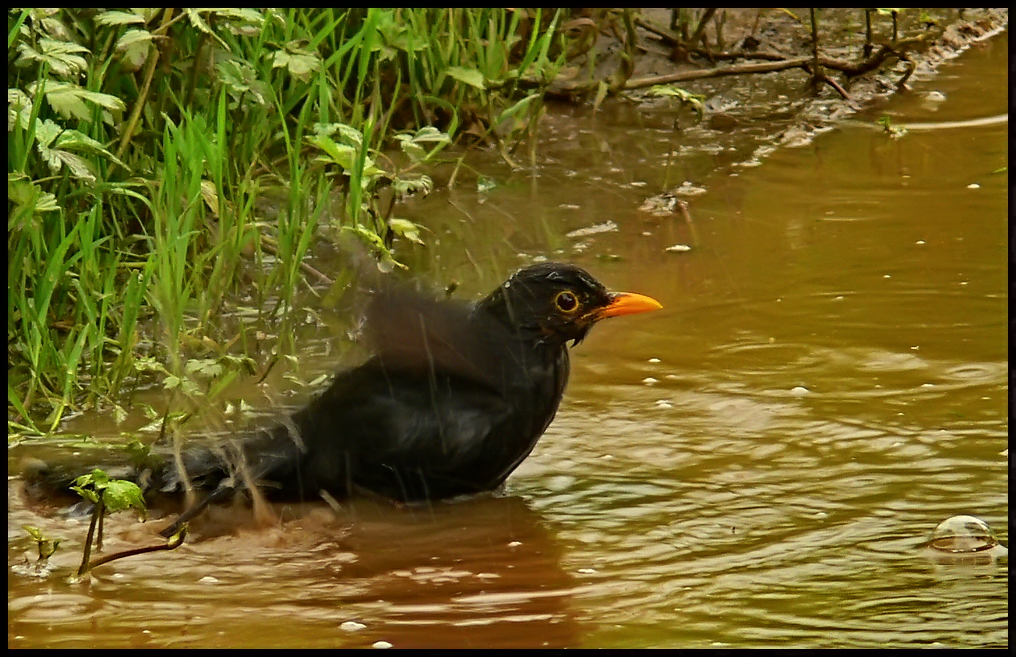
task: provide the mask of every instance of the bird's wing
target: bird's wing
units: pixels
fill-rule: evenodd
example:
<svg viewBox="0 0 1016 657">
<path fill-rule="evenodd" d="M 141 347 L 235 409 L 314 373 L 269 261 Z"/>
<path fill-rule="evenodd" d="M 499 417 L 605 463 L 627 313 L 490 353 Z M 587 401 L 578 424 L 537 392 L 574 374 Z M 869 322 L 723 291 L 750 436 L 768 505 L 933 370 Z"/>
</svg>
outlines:
<svg viewBox="0 0 1016 657">
<path fill-rule="evenodd" d="M 309 450 L 320 448 L 324 442 L 339 447 L 359 460 L 372 460 L 403 464 L 427 463 L 430 468 L 455 468 L 461 461 L 470 459 L 472 450 L 481 449 L 486 438 L 502 429 L 520 410 L 509 398 L 470 379 L 412 369 L 392 369 L 376 360 L 337 378 L 330 388 L 307 409 L 298 423 L 304 431 Z"/>
<path fill-rule="evenodd" d="M 404 285 L 389 284 L 372 292 L 365 313 L 364 335 L 369 346 L 390 371 L 418 371 L 450 376 L 500 391 L 508 384 L 503 377 L 510 371 L 511 349 L 516 340 L 507 326 L 485 313 L 477 312 L 472 304 L 428 297 Z"/>
</svg>

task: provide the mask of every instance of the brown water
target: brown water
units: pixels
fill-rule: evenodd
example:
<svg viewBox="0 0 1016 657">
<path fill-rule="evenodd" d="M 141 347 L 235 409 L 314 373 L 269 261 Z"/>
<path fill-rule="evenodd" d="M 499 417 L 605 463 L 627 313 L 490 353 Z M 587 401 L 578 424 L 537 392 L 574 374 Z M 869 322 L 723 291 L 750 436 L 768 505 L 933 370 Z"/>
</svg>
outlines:
<svg viewBox="0 0 1016 657">
<path fill-rule="evenodd" d="M 749 166 L 738 166 L 773 126 L 722 134 L 695 127 L 675 135 L 669 114 L 619 113 L 548 118 L 536 175 L 489 167 L 499 184 L 486 193 L 464 185 L 434 194 L 411 209 L 429 227 L 428 246 L 401 255 L 441 284 L 457 280 L 464 295 L 491 288 L 516 266 L 538 257 L 579 262 L 612 287 L 652 294 L 666 306 L 657 314 L 607 321 L 573 352 L 573 379 L 560 414 L 533 454 L 511 478 L 504 496 L 409 510 L 361 499 L 334 513 L 324 505 L 284 510 L 279 526 L 200 537 L 175 551 L 120 561 L 98 569 L 89 581 L 69 584 L 85 529 L 84 522 L 40 515 L 12 496 L 9 505 L 9 646 L 452 647 L 871 647 L 1008 645 L 1008 563 L 935 564 L 922 549 L 934 526 L 957 513 L 981 517 L 1008 543 L 1007 172 L 1008 120 L 970 126 L 959 122 L 1007 113 L 1007 34 L 983 44 L 862 120 L 889 113 L 895 124 L 938 124 L 894 140 L 860 123 L 845 124 L 802 147 L 776 150 Z M 692 221 L 638 211 L 642 199 L 687 180 L 708 190 L 690 199 Z M 28 522 L 65 539 L 46 578 L 19 566 L 30 547 L 19 527 Z M 109 550 L 152 541 L 158 527 L 115 516 Z M 723 147 L 681 152 L 681 145 L 711 140 Z"/>
</svg>

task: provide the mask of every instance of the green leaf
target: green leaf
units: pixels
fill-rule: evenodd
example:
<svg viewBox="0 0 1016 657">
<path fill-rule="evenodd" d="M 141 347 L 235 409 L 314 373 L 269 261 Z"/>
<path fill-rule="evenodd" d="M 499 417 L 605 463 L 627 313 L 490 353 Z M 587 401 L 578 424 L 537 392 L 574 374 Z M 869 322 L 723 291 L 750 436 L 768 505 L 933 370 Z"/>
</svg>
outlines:
<svg viewBox="0 0 1016 657">
<path fill-rule="evenodd" d="M 104 25 L 146 24 L 146 18 L 142 15 L 137 13 L 111 10 L 99 13 L 95 18 L 96 23 Z"/>
<path fill-rule="evenodd" d="M 37 541 L 48 540 L 43 533 L 42 530 L 37 527 L 28 525 L 23 525 L 22 527 L 33 539 Z"/>
<path fill-rule="evenodd" d="M 44 91 L 46 99 L 55 110 L 65 117 L 86 120 L 91 119 L 92 109 L 84 103 L 91 103 L 113 111 L 124 111 L 126 107 L 122 100 L 112 95 L 87 90 L 75 84 L 51 80 L 47 80 Z M 34 95 L 38 87 L 37 83 L 33 82 L 27 86 L 27 91 Z"/>
<path fill-rule="evenodd" d="M 220 376 L 223 371 L 223 366 L 215 359 L 192 359 L 187 362 L 185 366 L 185 371 L 189 374 L 199 374 L 208 378 L 214 378 Z"/>
<path fill-rule="evenodd" d="M 100 142 L 77 130 L 72 129 L 68 129 L 61 132 L 54 144 L 55 147 L 59 147 L 64 149 L 75 150 L 94 153 L 103 155 L 110 159 L 116 161 L 118 165 L 126 167 L 124 163 L 116 159 Z"/>
<path fill-rule="evenodd" d="M 70 488 L 74 491 L 80 496 L 86 500 L 93 503 L 97 503 L 99 498 L 97 493 L 95 491 L 79 486 L 71 486 Z"/>
<path fill-rule="evenodd" d="M 396 267 L 403 269 L 408 269 L 408 267 L 394 259 L 390 251 L 385 244 L 383 240 L 377 233 L 370 229 L 360 225 L 354 226 L 343 226 L 342 232 L 351 232 L 359 238 L 366 246 L 370 247 L 379 258 L 377 265 L 380 271 L 387 273 L 391 271 Z"/>
<path fill-rule="evenodd" d="M 402 151 L 415 162 L 422 162 L 426 159 L 427 151 L 410 137 L 406 135 L 396 135 L 395 137 Z"/>
<path fill-rule="evenodd" d="M 36 134 L 36 147 L 43 160 L 50 168 L 53 173 L 58 173 L 62 167 L 62 162 L 58 154 L 51 146 L 51 145 L 63 129 L 60 126 L 51 120 L 47 119 L 41 122 L 37 122 Z"/>
<path fill-rule="evenodd" d="M 686 104 L 690 106 L 701 116 L 704 110 L 704 106 L 705 96 L 693 93 L 674 85 L 656 85 L 647 90 L 647 95 L 658 97 L 669 97 L 678 99 L 682 104 Z"/>
<path fill-rule="evenodd" d="M 426 126 L 411 134 L 399 134 L 394 136 L 404 153 L 415 162 L 425 162 L 452 142 L 447 134 L 431 126 Z M 436 144 L 430 151 L 424 146 L 428 144 Z"/>
<path fill-rule="evenodd" d="M 477 191 L 483 193 L 493 190 L 497 185 L 496 181 L 492 178 L 480 174 L 477 179 Z"/>
<path fill-rule="evenodd" d="M 217 8 L 215 9 L 203 9 L 197 11 L 202 11 L 214 16 L 220 20 L 224 19 L 228 21 L 240 24 L 241 27 L 261 28 L 264 24 L 265 20 L 264 16 L 258 11 L 254 9 L 238 8 Z"/>
<path fill-rule="evenodd" d="M 144 64 L 150 51 L 150 46 L 153 36 L 148 30 L 138 29 L 132 29 L 125 32 L 116 43 L 116 50 L 123 53 L 123 59 L 127 66 L 128 70 L 136 71 Z"/>
<path fill-rule="evenodd" d="M 116 512 L 133 508 L 143 517 L 146 513 L 146 508 L 142 491 L 138 485 L 126 480 L 110 480 L 104 490 L 103 497 L 104 504 L 109 512 Z"/>
<path fill-rule="evenodd" d="M 418 193 L 425 195 L 429 194 L 433 189 L 433 181 L 429 176 L 421 175 L 419 177 L 411 178 L 400 177 L 393 180 L 392 185 L 393 190 L 401 197 L 412 195 Z"/>
<path fill-rule="evenodd" d="M 424 245 L 424 243 L 420 237 L 420 226 L 409 220 L 397 218 L 390 218 L 388 222 L 389 227 L 397 234 L 417 244 Z"/>
<path fill-rule="evenodd" d="M 74 482 L 80 485 L 85 485 L 87 484 L 100 489 L 110 481 L 107 473 L 100 469 L 93 469 L 92 473 L 78 477 Z"/>
<path fill-rule="evenodd" d="M 8 200 L 19 207 L 26 208 L 35 213 L 57 211 L 61 210 L 55 195 L 49 192 L 43 192 L 41 188 L 25 176 L 20 174 L 9 173 L 8 180 Z"/>
<path fill-rule="evenodd" d="M 341 123 L 315 123 L 313 129 L 316 136 L 333 137 L 337 134 L 340 142 L 353 146 L 359 149 L 363 143 L 363 136 L 360 131 L 347 124 Z"/>
<path fill-rule="evenodd" d="M 511 106 L 500 113 L 496 119 L 495 124 L 498 125 L 505 121 L 514 117 L 528 108 L 531 102 L 539 98 L 539 94 L 532 94 L 523 98 Z"/>
<path fill-rule="evenodd" d="M 317 157 L 317 161 L 334 163 L 342 169 L 345 174 L 351 176 L 356 172 L 360 162 L 360 154 L 359 149 L 349 145 L 337 143 L 328 136 L 320 135 L 313 135 L 306 138 L 309 143 L 322 151 L 325 155 Z M 372 158 L 363 156 L 361 187 L 368 188 L 380 177 L 384 175 L 384 171 L 376 166 Z"/>
<path fill-rule="evenodd" d="M 329 137 L 316 135 L 307 137 L 307 141 L 312 145 L 324 152 L 327 157 L 319 157 L 318 161 L 330 161 L 337 165 L 345 171 L 351 171 L 354 167 L 357 160 L 357 149 L 351 146 L 337 143 Z"/>
<path fill-rule="evenodd" d="M 413 141 L 424 143 L 424 142 L 431 143 L 450 143 L 450 137 L 445 133 L 432 126 L 426 126 L 419 129 L 413 136 Z"/>
<path fill-rule="evenodd" d="M 36 131 L 35 136 L 38 143 L 48 147 L 56 138 L 62 132 L 63 128 L 58 124 L 48 119 L 36 123 Z"/>
<path fill-rule="evenodd" d="M 451 66 L 446 69 L 446 73 L 453 78 L 461 82 L 480 90 L 486 90 L 483 73 L 476 69 L 469 69 L 457 66 Z"/>
<path fill-rule="evenodd" d="M 49 149 L 45 155 L 52 171 L 57 174 L 63 166 L 67 167 L 75 178 L 92 183 L 96 182 L 96 176 L 93 170 L 92 163 L 77 155 L 61 149 Z"/>
<path fill-rule="evenodd" d="M 18 45 L 19 57 L 14 66 L 23 67 L 34 63 L 47 64 L 52 72 L 61 77 L 70 78 L 87 69 L 87 62 L 79 53 L 91 53 L 88 49 L 72 42 L 57 41 L 52 39 L 43 38 L 39 40 L 39 51 L 24 43 Z"/>
<path fill-rule="evenodd" d="M 215 38 L 226 51 L 229 51 L 229 47 L 211 28 L 200 14 L 200 10 L 191 8 L 186 8 L 182 11 L 193 27 L 209 36 Z"/>
<path fill-rule="evenodd" d="M 217 70 L 220 78 L 225 85 L 231 97 L 235 102 L 230 105 L 230 109 L 236 109 L 239 105 L 240 98 L 245 94 L 250 94 L 259 105 L 267 105 L 270 87 L 263 81 L 258 79 L 258 76 L 253 67 L 247 62 L 235 59 L 226 59 L 217 65 Z"/>
<path fill-rule="evenodd" d="M 90 474 L 82 475 L 74 479 L 71 489 L 78 493 L 83 498 L 93 503 L 97 503 L 99 498 L 109 481 L 108 475 L 103 471 L 99 469 L 94 469 Z"/>
<path fill-rule="evenodd" d="M 320 68 L 321 60 L 317 54 L 300 48 L 293 44 L 287 44 L 286 49 L 278 51 L 273 56 L 273 68 L 283 67 L 287 68 L 290 74 L 303 81 L 308 81 L 314 73 Z"/>
<path fill-rule="evenodd" d="M 47 163 L 54 174 L 59 173 L 65 165 L 75 177 L 94 183 L 96 179 L 92 163 L 71 152 L 72 150 L 102 154 L 109 159 L 126 168 L 124 164 L 107 151 L 100 143 L 77 130 L 65 130 L 49 119 L 37 123 L 36 136 L 36 147 L 43 159 Z"/>
<path fill-rule="evenodd" d="M 22 130 L 28 130 L 31 124 L 32 104 L 31 98 L 23 90 L 8 88 L 8 132 L 12 132 L 17 124 Z"/>
</svg>

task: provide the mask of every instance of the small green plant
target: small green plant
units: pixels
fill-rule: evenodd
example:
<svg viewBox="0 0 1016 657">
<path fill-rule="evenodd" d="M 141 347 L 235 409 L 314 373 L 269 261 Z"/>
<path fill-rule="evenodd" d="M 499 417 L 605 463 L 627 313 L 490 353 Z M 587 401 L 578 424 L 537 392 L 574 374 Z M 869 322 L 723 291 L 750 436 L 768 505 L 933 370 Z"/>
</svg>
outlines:
<svg viewBox="0 0 1016 657">
<path fill-rule="evenodd" d="M 676 99 L 681 105 L 685 105 L 694 110 L 699 121 L 703 118 L 704 110 L 704 103 L 707 98 L 703 95 L 693 93 L 674 85 L 655 85 L 646 92 L 649 96 L 672 98 Z"/>
<path fill-rule="evenodd" d="M 882 127 L 885 133 L 894 139 L 898 139 L 905 135 L 907 131 L 905 127 L 892 124 L 891 116 L 883 115 L 877 120 L 877 124 Z"/>
<path fill-rule="evenodd" d="M 83 551 L 83 559 L 77 573 L 78 577 L 82 577 L 98 564 L 91 561 L 93 545 L 96 551 L 102 551 L 102 541 L 103 523 L 106 513 L 113 513 L 133 508 L 141 518 L 146 517 L 147 511 L 141 489 L 134 483 L 126 480 L 111 479 L 103 470 L 95 469 L 89 474 L 77 477 L 71 488 L 83 498 L 93 503 L 94 507 Z M 102 563 L 109 561 L 105 558 Z"/>
<path fill-rule="evenodd" d="M 40 528 L 28 525 L 23 525 L 23 529 L 29 534 L 36 543 L 38 552 L 38 559 L 35 565 L 36 572 L 40 572 L 46 568 L 48 564 L 48 560 L 56 551 L 62 539 L 51 538 L 45 535 Z"/>
</svg>

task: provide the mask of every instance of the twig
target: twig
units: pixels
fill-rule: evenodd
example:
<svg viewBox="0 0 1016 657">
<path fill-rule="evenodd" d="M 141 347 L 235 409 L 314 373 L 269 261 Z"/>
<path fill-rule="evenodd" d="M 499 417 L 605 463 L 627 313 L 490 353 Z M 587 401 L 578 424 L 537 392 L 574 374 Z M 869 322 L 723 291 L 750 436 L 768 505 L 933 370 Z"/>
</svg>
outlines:
<svg viewBox="0 0 1016 657">
<path fill-rule="evenodd" d="M 145 73 L 143 83 L 128 121 L 116 153 L 116 159 L 111 162 L 109 172 L 113 171 L 116 166 L 116 160 L 122 159 L 128 144 L 133 137 L 141 114 L 145 106 L 158 60 L 160 51 L 155 41 L 153 41 L 147 67 Z M 174 9 L 168 8 L 163 16 L 162 23 L 154 33 L 160 37 L 164 36 L 173 20 Z"/>
<path fill-rule="evenodd" d="M 635 24 L 640 27 L 658 36 L 669 45 L 678 45 L 680 41 L 679 37 L 671 31 L 656 25 L 641 16 L 635 16 Z"/>
<path fill-rule="evenodd" d="M 686 71 L 657 76 L 633 79 L 628 80 L 623 88 L 627 90 L 647 87 L 651 86 L 706 78 L 759 73 L 775 72 L 805 66 L 811 61 L 811 57 L 800 57 L 781 61 L 757 63 L 714 68 L 692 71 Z"/>
<path fill-rule="evenodd" d="M 853 100 L 842 86 L 832 78 L 828 76 L 824 71 L 817 74 L 812 73 L 812 81 L 816 84 L 820 82 L 828 84 L 836 90 L 841 96 L 845 100 L 852 104 Z M 804 66 L 805 70 L 809 70 L 807 66 Z"/>
<path fill-rule="evenodd" d="M 657 76 L 631 79 L 626 82 L 623 89 L 628 90 L 648 87 L 654 85 L 725 76 L 774 72 L 796 68 L 803 68 L 811 73 L 809 67 L 815 63 L 814 55 L 789 58 L 778 53 L 762 51 L 758 52 L 737 52 L 712 53 L 713 58 L 725 60 L 748 59 L 765 60 L 759 63 L 751 63 L 689 71 L 683 71 Z M 903 51 L 883 44 L 873 55 L 862 61 L 857 63 L 821 56 L 817 58 L 820 68 L 841 72 L 849 78 L 865 74 L 880 67 L 885 60 L 892 56 L 904 60 L 908 60 Z M 899 45 L 904 47 L 922 41 L 922 38 L 912 38 L 905 43 L 902 39 Z M 841 86 L 834 83 L 840 93 L 844 93 Z"/>
<path fill-rule="evenodd" d="M 871 13 L 874 9 L 866 8 L 864 9 L 865 17 L 865 41 L 862 52 L 864 57 L 866 58 L 870 56 L 873 50 L 872 37 Z"/>
<path fill-rule="evenodd" d="M 178 533 L 169 537 L 165 544 L 135 548 L 126 550 L 98 558 L 88 564 L 88 572 L 97 567 L 118 559 L 156 551 L 173 550 L 183 544 L 186 534 L 186 525 L 184 525 Z"/>
<path fill-rule="evenodd" d="M 818 33 L 816 9 L 810 8 L 812 47 L 812 68 L 811 72 L 813 85 L 825 78 L 819 59 Z"/>
<path fill-rule="evenodd" d="M 716 8 L 706 8 L 691 38 L 688 43 L 691 44 L 697 44 L 701 38 L 702 39 L 707 22 L 716 12 Z M 703 39 L 703 46 L 706 47 L 706 43 Z"/>
</svg>

